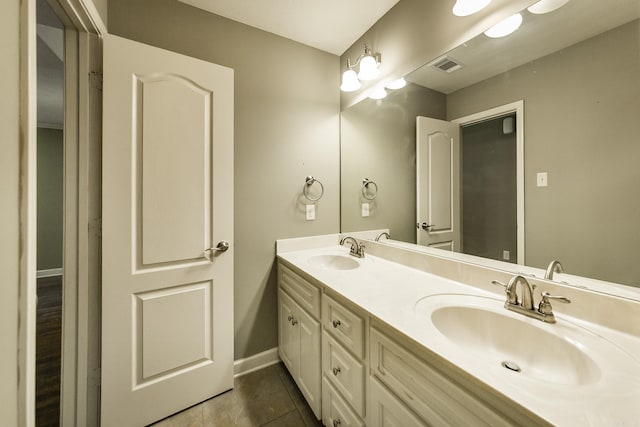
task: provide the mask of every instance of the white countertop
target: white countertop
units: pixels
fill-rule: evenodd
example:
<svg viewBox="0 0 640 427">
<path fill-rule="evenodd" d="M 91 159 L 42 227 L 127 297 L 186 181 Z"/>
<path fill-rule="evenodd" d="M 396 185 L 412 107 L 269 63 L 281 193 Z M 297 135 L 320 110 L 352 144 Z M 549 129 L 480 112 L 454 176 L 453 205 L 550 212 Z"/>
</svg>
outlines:
<svg viewBox="0 0 640 427">
<path fill-rule="evenodd" d="M 303 239 L 278 246 L 278 258 L 296 267 L 407 337 L 457 366 L 468 374 L 554 425 L 569 426 L 602 426 L 607 425 L 640 426 L 640 339 L 636 336 L 556 313 L 558 324 L 548 324 L 505 310 L 510 315 L 517 316 L 539 328 L 585 328 L 595 343 L 600 338 L 609 341 L 603 346 L 610 351 L 592 356 L 598 365 L 606 365 L 606 380 L 579 386 L 547 383 L 520 377 L 514 380 L 514 373 L 500 367 L 489 367 L 458 347 L 435 329 L 430 320 L 415 310 L 417 302 L 427 297 L 439 294 L 462 294 L 491 298 L 501 305 L 505 294 L 498 286 L 494 293 L 368 254 L 362 259 L 356 259 L 361 267 L 350 270 L 335 270 L 318 267 L 307 262 L 311 256 L 321 254 L 348 255 L 348 248 L 337 245 L 333 239 L 312 239 L 310 245 L 305 245 Z M 545 351 L 532 341 L 531 352 Z M 313 249 L 302 249 L 306 246 Z"/>
</svg>

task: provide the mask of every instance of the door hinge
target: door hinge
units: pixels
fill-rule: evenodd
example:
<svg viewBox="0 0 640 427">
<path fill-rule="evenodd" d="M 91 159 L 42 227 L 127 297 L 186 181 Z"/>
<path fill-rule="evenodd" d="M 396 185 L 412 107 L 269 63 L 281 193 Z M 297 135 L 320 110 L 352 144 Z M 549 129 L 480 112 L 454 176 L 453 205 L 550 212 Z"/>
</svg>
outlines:
<svg viewBox="0 0 640 427">
<path fill-rule="evenodd" d="M 103 90 L 103 73 L 101 72 L 97 72 L 93 71 L 89 73 L 90 84 L 92 87 L 101 91 Z"/>
</svg>

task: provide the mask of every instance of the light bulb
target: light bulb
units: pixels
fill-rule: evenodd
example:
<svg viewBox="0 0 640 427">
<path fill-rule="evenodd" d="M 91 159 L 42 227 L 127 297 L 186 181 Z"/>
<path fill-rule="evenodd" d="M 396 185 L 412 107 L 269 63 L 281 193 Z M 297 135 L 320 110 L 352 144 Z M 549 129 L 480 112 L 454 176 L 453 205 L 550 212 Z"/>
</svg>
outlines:
<svg viewBox="0 0 640 427">
<path fill-rule="evenodd" d="M 342 83 L 339 89 L 344 92 L 352 92 L 357 90 L 362 86 L 354 70 L 348 68 L 343 74 L 342 79 Z"/>
<path fill-rule="evenodd" d="M 549 13 L 558 9 L 566 4 L 570 0 L 542 0 L 527 8 L 528 11 L 534 14 L 542 14 Z"/>
<path fill-rule="evenodd" d="M 454 6 L 452 11 L 454 15 L 459 16 L 466 16 L 471 15 L 481 10 L 487 6 L 492 0 L 457 0 Z"/>
<path fill-rule="evenodd" d="M 493 38 L 497 38 L 504 37 L 512 33 L 517 30 L 520 26 L 522 22 L 522 16 L 518 13 L 502 21 L 483 33 L 487 36 Z"/>
<path fill-rule="evenodd" d="M 386 88 L 396 90 L 396 89 L 400 89 L 406 86 L 406 81 L 404 78 L 400 78 L 400 79 L 395 80 L 390 83 L 386 86 Z"/>
<path fill-rule="evenodd" d="M 376 60 L 373 56 L 369 55 L 363 57 L 360 62 L 359 72 L 357 75 L 358 79 L 365 81 L 375 79 L 379 74 L 378 64 Z"/>
<path fill-rule="evenodd" d="M 377 100 L 382 99 L 386 97 L 387 93 L 384 88 L 380 87 L 375 89 L 369 94 L 369 98 L 372 99 Z"/>
</svg>

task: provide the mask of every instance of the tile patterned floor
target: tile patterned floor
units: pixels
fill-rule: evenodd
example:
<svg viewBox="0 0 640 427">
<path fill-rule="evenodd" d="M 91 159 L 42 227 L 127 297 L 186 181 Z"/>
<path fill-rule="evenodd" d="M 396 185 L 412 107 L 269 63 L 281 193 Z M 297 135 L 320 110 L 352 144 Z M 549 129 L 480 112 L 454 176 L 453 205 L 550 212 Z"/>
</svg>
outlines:
<svg viewBox="0 0 640 427">
<path fill-rule="evenodd" d="M 321 422 L 316 419 L 293 380 L 283 365 L 280 363 L 236 378 L 234 389 L 181 412 L 154 424 L 153 427 L 229 427 L 233 426 L 246 427 L 303 427 L 322 426 Z"/>
</svg>

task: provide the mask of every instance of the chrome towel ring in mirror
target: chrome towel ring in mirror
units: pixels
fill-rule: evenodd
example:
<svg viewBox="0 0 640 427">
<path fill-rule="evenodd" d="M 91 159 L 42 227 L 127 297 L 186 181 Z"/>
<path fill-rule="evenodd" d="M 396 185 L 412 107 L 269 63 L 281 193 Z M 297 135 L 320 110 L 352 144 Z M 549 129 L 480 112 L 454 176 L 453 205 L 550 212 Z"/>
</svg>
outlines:
<svg viewBox="0 0 640 427">
<path fill-rule="evenodd" d="M 313 176 L 307 176 L 305 179 L 305 184 L 303 187 L 303 194 L 306 199 L 313 202 L 320 200 L 324 192 L 324 188 L 322 183 Z M 309 191 L 311 186 L 315 183 L 319 184 L 320 188 L 320 193 L 315 199 L 309 195 Z"/>
<path fill-rule="evenodd" d="M 376 183 L 368 178 L 364 178 L 362 181 L 363 185 L 361 191 L 363 197 L 368 200 L 374 200 L 377 196 L 378 191 L 378 187 Z"/>
</svg>

